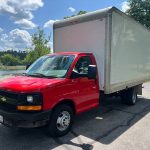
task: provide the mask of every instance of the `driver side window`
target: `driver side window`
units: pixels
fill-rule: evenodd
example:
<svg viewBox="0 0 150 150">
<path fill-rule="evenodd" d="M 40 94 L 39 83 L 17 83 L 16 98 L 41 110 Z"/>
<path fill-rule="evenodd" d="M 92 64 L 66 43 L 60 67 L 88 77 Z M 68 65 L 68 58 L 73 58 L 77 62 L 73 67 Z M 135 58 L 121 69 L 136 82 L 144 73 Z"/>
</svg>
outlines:
<svg viewBox="0 0 150 150">
<path fill-rule="evenodd" d="M 80 74 L 88 74 L 88 66 L 93 64 L 92 63 L 92 62 L 90 57 L 88 56 L 83 56 L 81 57 L 80 57 L 76 65 L 75 66 L 74 71 Z"/>
</svg>

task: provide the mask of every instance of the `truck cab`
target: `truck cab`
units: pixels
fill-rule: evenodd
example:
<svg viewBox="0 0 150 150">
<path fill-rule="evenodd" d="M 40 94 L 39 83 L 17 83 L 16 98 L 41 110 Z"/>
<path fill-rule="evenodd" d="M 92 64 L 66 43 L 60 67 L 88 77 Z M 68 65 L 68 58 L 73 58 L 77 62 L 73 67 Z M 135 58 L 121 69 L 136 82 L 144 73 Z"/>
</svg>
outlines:
<svg viewBox="0 0 150 150">
<path fill-rule="evenodd" d="M 92 53 L 68 52 L 62 52 L 60 53 L 56 53 L 43 56 L 37 60 L 26 70 L 24 74 L 8 78 L 0 82 L 0 122 L 7 126 L 11 126 L 27 128 L 33 127 L 46 126 L 47 129 L 51 136 L 62 136 L 66 134 L 70 129 L 73 121 L 73 116 L 82 112 L 86 111 L 99 105 L 99 81 L 97 71 L 96 62 L 95 58 Z"/>
</svg>

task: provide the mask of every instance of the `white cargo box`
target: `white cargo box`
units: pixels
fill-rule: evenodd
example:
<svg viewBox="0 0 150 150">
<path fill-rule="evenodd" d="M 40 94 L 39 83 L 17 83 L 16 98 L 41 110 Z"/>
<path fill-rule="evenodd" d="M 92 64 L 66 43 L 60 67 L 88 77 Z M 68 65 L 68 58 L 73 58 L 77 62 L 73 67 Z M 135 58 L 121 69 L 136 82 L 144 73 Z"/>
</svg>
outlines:
<svg viewBox="0 0 150 150">
<path fill-rule="evenodd" d="M 54 25 L 54 52 L 69 51 L 89 52 L 94 54 L 95 58 L 96 58 L 99 75 L 99 79 L 100 89 L 102 90 L 107 94 L 108 94 L 122 90 L 126 88 L 138 85 L 150 79 L 150 34 L 149 30 L 116 8 L 112 7 L 108 8 L 83 15 L 78 16 L 68 19 L 61 21 L 56 22 Z"/>
</svg>

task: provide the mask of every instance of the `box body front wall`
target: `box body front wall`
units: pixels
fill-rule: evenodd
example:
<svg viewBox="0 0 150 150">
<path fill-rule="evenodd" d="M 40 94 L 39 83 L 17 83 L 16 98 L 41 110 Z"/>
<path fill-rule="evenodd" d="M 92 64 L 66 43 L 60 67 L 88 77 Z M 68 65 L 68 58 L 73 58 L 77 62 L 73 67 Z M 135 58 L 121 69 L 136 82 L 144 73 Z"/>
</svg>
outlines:
<svg viewBox="0 0 150 150">
<path fill-rule="evenodd" d="M 73 52 L 71 51 L 83 52 L 87 53 L 88 52 L 93 53 L 96 58 L 99 75 L 99 81 L 100 89 L 103 90 L 104 86 L 104 61 L 105 41 L 105 25 L 106 19 L 104 18 L 96 20 L 95 20 L 79 23 L 72 25 L 62 27 L 54 29 L 54 52 L 61 52 L 66 51 Z"/>
</svg>

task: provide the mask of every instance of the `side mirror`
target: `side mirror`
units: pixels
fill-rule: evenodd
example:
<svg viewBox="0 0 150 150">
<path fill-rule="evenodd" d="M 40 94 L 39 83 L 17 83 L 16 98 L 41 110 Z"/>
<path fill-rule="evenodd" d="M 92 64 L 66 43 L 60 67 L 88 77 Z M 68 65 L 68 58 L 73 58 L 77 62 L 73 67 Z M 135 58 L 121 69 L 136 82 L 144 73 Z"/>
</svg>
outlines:
<svg viewBox="0 0 150 150">
<path fill-rule="evenodd" d="M 26 67 L 26 71 L 30 66 L 31 64 L 27 64 Z"/>
<path fill-rule="evenodd" d="M 89 65 L 88 68 L 88 79 L 96 79 L 97 72 L 97 68 L 96 65 Z"/>
</svg>

